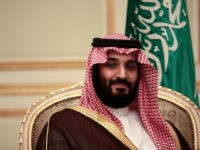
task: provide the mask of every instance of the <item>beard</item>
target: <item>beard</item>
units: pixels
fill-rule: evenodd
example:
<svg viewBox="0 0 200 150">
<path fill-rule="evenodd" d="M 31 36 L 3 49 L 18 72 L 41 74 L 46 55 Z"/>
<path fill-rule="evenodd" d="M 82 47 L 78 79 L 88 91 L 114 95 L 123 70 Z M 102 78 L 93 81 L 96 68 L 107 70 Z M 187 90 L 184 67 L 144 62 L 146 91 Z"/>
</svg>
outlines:
<svg viewBox="0 0 200 150">
<path fill-rule="evenodd" d="M 125 94 L 123 89 L 117 89 L 117 93 L 113 93 L 112 88 L 111 89 L 112 84 L 117 83 L 127 82 L 129 81 L 124 81 L 120 79 L 115 79 L 117 80 L 111 80 L 109 81 L 109 85 L 106 85 L 103 81 L 101 84 L 100 89 L 97 90 L 98 95 L 102 103 L 109 107 L 116 108 L 122 108 L 128 106 L 133 102 L 136 91 L 135 93 L 135 87 L 132 87 L 131 89 L 131 85 L 132 84 L 128 83 L 127 84 L 129 88 L 129 92 Z"/>
<path fill-rule="evenodd" d="M 107 85 L 105 81 L 104 82 L 98 74 L 97 76 L 97 71 L 94 75 L 93 73 L 93 83 L 95 91 L 97 95 L 103 104 L 109 107 L 116 108 L 122 108 L 130 105 L 134 100 L 137 94 L 138 86 L 138 82 L 134 84 L 134 85 L 130 83 L 130 82 L 125 79 L 120 79 L 120 78 L 113 80 L 111 79 Z M 128 89 L 128 94 L 127 92 L 126 94 L 124 89 L 117 89 L 117 92 L 113 93 L 112 89 L 112 85 L 116 83 L 118 83 L 123 84 L 127 86 L 129 90 Z"/>
</svg>

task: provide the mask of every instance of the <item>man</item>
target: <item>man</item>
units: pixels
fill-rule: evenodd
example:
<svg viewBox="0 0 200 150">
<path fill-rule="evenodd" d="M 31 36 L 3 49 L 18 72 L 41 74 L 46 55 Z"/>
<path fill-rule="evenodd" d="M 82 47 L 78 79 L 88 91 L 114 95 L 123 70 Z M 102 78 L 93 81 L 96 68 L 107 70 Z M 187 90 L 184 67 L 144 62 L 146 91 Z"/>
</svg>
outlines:
<svg viewBox="0 0 200 150">
<path fill-rule="evenodd" d="M 173 130 L 165 121 L 158 110 L 157 89 L 157 78 L 158 76 L 156 71 L 142 51 L 140 42 L 136 40 L 133 40 L 121 34 L 112 34 L 102 38 L 95 38 L 92 43 L 93 47 L 88 57 L 86 68 L 86 77 L 83 88 L 80 102 L 78 107 L 65 109 L 52 115 L 48 123 L 43 130 L 38 141 L 36 149 L 54 149 L 65 150 L 69 149 L 104 150 L 106 149 L 115 150 L 137 149 L 142 150 L 173 150 L 181 148 Z"/>
</svg>

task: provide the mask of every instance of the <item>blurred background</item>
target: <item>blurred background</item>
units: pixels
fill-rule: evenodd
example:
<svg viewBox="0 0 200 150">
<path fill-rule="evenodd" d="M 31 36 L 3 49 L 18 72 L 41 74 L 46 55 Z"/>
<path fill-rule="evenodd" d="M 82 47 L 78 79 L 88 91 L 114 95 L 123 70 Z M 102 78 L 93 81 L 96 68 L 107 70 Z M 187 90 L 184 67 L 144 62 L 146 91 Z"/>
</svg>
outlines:
<svg viewBox="0 0 200 150">
<path fill-rule="evenodd" d="M 0 135 L 0 150 L 14 150 L 19 148 L 19 139 L 20 125 L 27 110 L 36 100 L 52 91 L 78 82 L 84 79 L 85 75 L 85 62 L 87 55 L 91 48 L 91 42 L 93 37 L 98 37 L 110 33 L 116 32 L 125 34 L 126 15 L 127 7 L 127 0 L 55 0 L 0 0 Z M 199 22 L 200 14 L 200 5 L 198 0 L 186 0 L 188 7 L 194 56 L 195 62 L 197 86 L 198 92 L 200 92 L 200 55 L 199 40 L 200 26 Z"/>
</svg>

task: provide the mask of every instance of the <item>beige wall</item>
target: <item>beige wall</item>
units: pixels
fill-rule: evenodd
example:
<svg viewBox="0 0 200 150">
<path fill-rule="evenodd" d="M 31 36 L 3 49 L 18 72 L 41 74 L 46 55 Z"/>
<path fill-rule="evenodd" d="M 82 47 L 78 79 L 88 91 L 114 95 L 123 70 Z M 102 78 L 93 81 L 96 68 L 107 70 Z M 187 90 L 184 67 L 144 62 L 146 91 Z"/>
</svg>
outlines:
<svg viewBox="0 0 200 150">
<path fill-rule="evenodd" d="M 127 0 L 86 0 L 82 1 L 72 0 L 34 0 L 30 1 L 20 0 L 0 0 L 0 75 L 0 131 L 1 135 L 0 140 L 0 149 L 13 150 L 18 148 L 19 126 L 25 111 L 32 103 L 40 97 L 55 89 L 72 84 L 84 79 L 85 71 L 85 60 L 90 49 L 91 39 L 96 36 L 101 36 L 107 33 L 114 32 L 124 33 L 125 28 L 126 8 Z M 189 9 L 192 28 L 193 45 L 194 49 L 196 65 L 198 74 L 200 73 L 198 43 L 198 32 L 198 0 L 188 0 Z"/>
<path fill-rule="evenodd" d="M 79 56 L 86 56 L 89 50 L 90 46 L 90 41 L 92 37 L 96 36 L 101 35 L 106 32 L 105 29 L 104 16 L 105 18 L 104 5 L 104 1 L 94 0 L 84 0 L 84 2 L 76 0 L 37 0 L 31 1 L 17 0 L 11 0 L 7 1 L 1 1 L 0 10 L 0 16 L 1 20 L 0 29 L 1 36 L 0 37 L 1 44 L 0 45 L 0 58 L 9 57 L 25 57 L 38 58 L 42 57 Z"/>
</svg>

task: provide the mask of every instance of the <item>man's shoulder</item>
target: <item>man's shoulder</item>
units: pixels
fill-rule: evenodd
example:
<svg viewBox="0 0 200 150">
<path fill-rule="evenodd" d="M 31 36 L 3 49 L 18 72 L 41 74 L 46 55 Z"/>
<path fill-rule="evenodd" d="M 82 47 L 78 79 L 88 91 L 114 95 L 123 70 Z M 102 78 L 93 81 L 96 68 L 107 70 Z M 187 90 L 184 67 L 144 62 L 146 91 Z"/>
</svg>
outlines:
<svg viewBox="0 0 200 150">
<path fill-rule="evenodd" d="M 62 126 L 60 125 L 69 126 L 73 125 L 75 126 L 76 124 L 81 125 L 85 124 L 89 125 L 93 124 L 97 124 L 99 123 L 92 119 L 91 119 L 90 115 L 92 115 L 92 112 L 95 113 L 94 111 L 85 108 L 79 109 L 77 111 L 76 107 L 74 108 L 66 108 L 58 111 L 51 115 L 50 119 L 51 125 L 58 126 L 56 125 Z"/>
<path fill-rule="evenodd" d="M 75 118 L 76 116 L 76 118 L 81 115 L 81 114 L 74 110 L 70 108 L 67 108 L 60 110 L 51 115 L 50 119 L 55 121 L 60 120 L 64 121 L 69 120 L 71 120 Z"/>
</svg>

